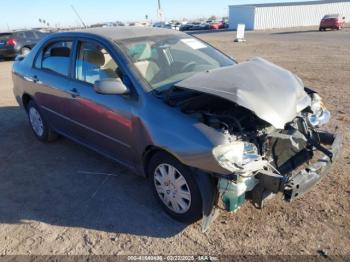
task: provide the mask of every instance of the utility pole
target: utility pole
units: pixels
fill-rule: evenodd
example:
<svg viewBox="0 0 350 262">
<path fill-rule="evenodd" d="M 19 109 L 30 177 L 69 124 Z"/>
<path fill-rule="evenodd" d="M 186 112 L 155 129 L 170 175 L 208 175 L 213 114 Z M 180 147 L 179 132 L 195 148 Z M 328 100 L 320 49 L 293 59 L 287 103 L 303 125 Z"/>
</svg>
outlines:
<svg viewBox="0 0 350 262">
<path fill-rule="evenodd" d="M 162 9 L 161 8 L 161 4 L 160 0 L 158 0 L 158 8 L 157 12 L 158 18 L 160 21 L 160 22 L 164 22 L 164 14 Z"/>
<path fill-rule="evenodd" d="M 84 22 L 77 11 L 73 5 L 71 5 L 71 7 L 74 12 L 84 27 L 87 28 L 86 24 Z"/>
</svg>

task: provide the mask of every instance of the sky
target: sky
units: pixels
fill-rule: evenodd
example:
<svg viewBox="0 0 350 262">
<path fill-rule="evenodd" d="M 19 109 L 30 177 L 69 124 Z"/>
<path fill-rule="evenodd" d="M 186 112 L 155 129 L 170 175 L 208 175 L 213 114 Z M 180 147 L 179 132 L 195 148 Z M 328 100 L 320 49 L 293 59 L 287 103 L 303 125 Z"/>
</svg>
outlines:
<svg viewBox="0 0 350 262">
<path fill-rule="evenodd" d="M 131 21 L 145 20 L 145 16 L 148 15 L 149 19 L 155 21 L 157 16 L 157 0 L 11 0 L 9 1 L 1 1 L 1 8 L 0 31 L 5 31 L 9 29 L 15 29 L 35 27 L 40 27 L 39 18 L 46 20 L 53 26 L 76 26 L 80 24 L 78 19 L 71 7 L 72 4 L 79 13 L 86 24 L 91 24 L 99 22 L 122 21 L 124 22 Z M 208 17 L 212 15 L 221 16 L 228 16 L 228 5 L 274 2 L 296 2 L 301 0 L 203 0 L 161 0 L 162 8 L 167 20 L 175 19 Z"/>
</svg>

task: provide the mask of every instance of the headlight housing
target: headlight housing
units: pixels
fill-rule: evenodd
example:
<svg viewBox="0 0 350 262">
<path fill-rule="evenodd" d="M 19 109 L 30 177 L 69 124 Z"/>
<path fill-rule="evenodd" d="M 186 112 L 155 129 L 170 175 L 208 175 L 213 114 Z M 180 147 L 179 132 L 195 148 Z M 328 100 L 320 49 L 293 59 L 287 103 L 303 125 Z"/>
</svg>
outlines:
<svg viewBox="0 0 350 262">
<path fill-rule="evenodd" d="M 242 141 L 237 141 L 230 144 L 224 145 L 220 145 L 213 149 L 213 155 L 220 165 L 222 167 L 225 169 L 235 173 L 239 173 L 242 175 L 251 175 L 255 171 L 262 169 L 266 165 L 265 161 L 263 161 L 261 156 L 259 155 L 257 147 L 254 144 Z"/>
<path fill-rule="evenodd" d="M 318 127 L 322 126 L 326 124 L 330 121 L 331 115 L 331 114 L 326 108 L 323 102 L 321 97 L 317 94 L 313 94 L 312 104 L 311 105 L 311 109 L 312 113 L 309 113 L 307 118 L 310 125 L 314 127 Z"/>
</svg>

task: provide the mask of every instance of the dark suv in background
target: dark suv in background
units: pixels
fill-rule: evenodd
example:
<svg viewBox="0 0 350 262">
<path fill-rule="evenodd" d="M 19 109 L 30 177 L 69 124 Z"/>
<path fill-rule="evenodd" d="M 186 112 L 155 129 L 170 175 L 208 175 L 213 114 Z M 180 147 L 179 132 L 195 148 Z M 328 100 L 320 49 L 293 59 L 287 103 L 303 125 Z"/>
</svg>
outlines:
<svg viewBox="0 0 350 262">
<path fill-rule="evenodd" d="M 25 55 L 28 54 L 38 41 L 42 38 L 48 34 L 48 33 L 35 30 L 29 30 L 27 31 L 16 31 L 12 32 L 0 33 L 0 58 L 11 59 L 15 57 L 19 54 Z"/>
</svg>

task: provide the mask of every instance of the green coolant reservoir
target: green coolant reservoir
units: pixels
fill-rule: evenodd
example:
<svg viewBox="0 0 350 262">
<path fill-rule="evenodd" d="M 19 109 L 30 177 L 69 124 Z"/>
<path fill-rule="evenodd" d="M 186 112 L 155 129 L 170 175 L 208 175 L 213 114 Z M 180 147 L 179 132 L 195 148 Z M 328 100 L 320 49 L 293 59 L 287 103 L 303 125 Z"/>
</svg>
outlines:
<svg viewBox="0 0 350 262">
<path fill-rule="evenodd" d="M 245 201 L 245 192 L 250 191 L 258 184 L 258 180 L 253 177 L 239 177 L 237 181 L 235 182 L 232 181 L 227 179 L 221 178 L 219 180 L 218 187 L 219 191 L 222 195 L 222 198 L 224 203 L 226 207 L 229 212 L 236 212 Z"/>
</svg>

